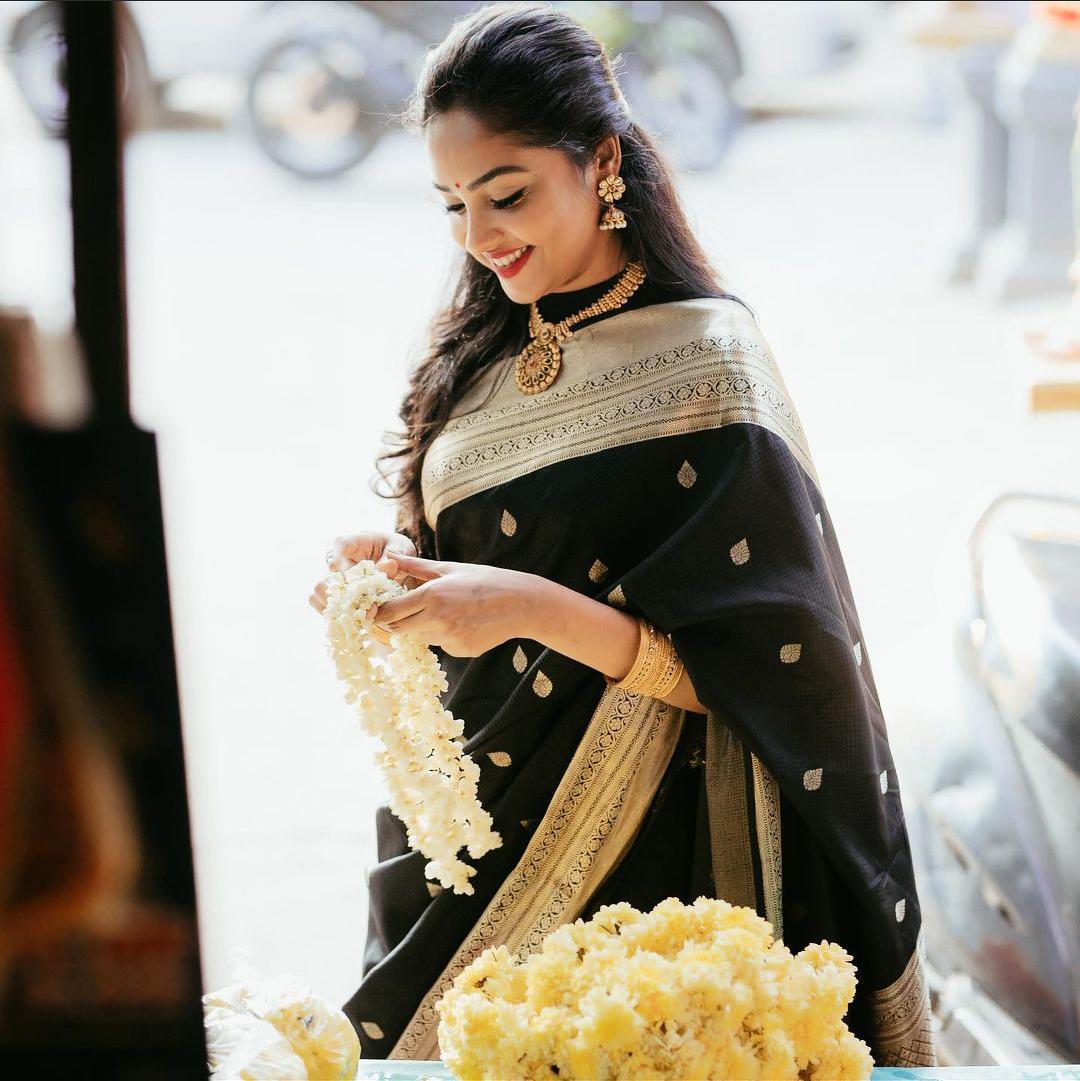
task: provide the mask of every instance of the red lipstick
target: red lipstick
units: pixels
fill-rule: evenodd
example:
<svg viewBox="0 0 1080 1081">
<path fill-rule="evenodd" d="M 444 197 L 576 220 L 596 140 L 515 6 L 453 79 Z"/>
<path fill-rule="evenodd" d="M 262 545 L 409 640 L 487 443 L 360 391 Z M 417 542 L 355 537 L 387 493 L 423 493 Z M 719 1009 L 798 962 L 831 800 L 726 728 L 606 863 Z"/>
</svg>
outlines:
<svg viewBox="0 0 1080 1081">
<path fill-rule="evenodd" d="M 513 263 L 506 267 L 494 266 L 493 268 L 501 278 L 508 278 L 517 274 L 524 266 L 530 257 L 533 247 L 529 246 L 525 252 Z"/>
</svg>

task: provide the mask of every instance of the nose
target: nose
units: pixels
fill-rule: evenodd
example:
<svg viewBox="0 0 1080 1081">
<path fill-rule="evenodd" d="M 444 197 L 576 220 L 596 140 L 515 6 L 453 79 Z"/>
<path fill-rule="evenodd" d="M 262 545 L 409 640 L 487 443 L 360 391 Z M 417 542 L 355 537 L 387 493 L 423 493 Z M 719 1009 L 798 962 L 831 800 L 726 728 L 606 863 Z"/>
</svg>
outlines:
<svg viewBox="0 0 1080 1081">
<path fill-rule="evenodd" d="M 500 249 L 497 230 L 492 228 L 493 222 L 481 213 L 477 214 L 469 214 L 468 218 L 465 242 L 466 250 L 478 260 L 483 260 L 485 252 Z M 507 244 L 501 244 L 502 247 L 507 247 Z"/>
</svg>

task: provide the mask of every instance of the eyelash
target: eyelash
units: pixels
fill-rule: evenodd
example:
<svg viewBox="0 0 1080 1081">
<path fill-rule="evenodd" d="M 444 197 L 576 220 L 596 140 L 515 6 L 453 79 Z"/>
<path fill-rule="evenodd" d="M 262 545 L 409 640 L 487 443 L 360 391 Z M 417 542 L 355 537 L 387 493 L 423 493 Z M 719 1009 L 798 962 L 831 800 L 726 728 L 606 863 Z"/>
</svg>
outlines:
<svg viewBox="0 0 1080 1081">
<path fill-rule="evenodd" d="M 502 200 L 490 200 L 491 204 L 494 209 L 509 209 L 518 204 L 523 196 L 526 189 L 524 188 Z M 456 214 L 461 212 L 464 208 L 464 204 L 452 204 L 444 207 L 447 214 Z"/>
</svg>

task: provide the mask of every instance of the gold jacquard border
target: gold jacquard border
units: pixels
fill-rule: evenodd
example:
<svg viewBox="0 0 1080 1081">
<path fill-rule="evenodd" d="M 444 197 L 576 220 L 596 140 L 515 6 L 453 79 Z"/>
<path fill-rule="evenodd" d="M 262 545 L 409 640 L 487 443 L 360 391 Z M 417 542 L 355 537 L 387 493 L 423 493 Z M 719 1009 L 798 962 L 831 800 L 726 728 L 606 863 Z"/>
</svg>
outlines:
<svg viewBox="0 0 1080 1081">
<path fill-rule="evenodd" d="M 874 992 L 872 997 L 875 1035 L 874 1057 L 876 1065 L 886 1067 L 920 1067 L 937 1065 L 930 1015 L 930 1000 L 924 972 L 923 962 L 925 943 L 921 927 L 915 947 L 900 977 L 886 988 Z"/>
<path fill-rule="evenodd" d="M 750 834 L 746 771 L 743 745 L 715 711 L 708 711 L 707 719 L 705 767 L 707 771 L 706 786 L 714 891 L 716 897 L 736 906 L 756 908 L 756 895 Z"/>
<path fill-rule="evenodd" d="M 808 475 L 819 484 L 804 429 L 774 359 L 763 343 L 739 333 L 701 336 L 512 405 L 472 412 L 450 419 L 426 451 L 421 476 L 426 518 L 433 529 L 441 511 L 465 498 L 557 462 L 643 440 L 698 431 L 743 422 L 759 424 L 783 438 Z"/>
<path fill-rule="evenodd" d="M 773 926 L 775 940 L 783 940 L 782 881 L 782 856 L 779 788 L 778 783 L 758 758 L 751 752 L 754 787 L 756 832 L 762 877 L 765 910 L 765 916 Z"/>
<path fill-rule="evenodd" d="M 500 887 L 474 927 L 424 998 L 390 1053 L 388 1058 L 431 1059 L 439 1058 L 437 1003 L 451 986 L 455 977 L 485 949 L 502 944 L 523 959 L 540 948 L 548 932 L 577 918 L 636 836 L 678 742 L 686 712 L 663 701 L 607 686 L 556 792 L 517 866 Z"/>
</svg>

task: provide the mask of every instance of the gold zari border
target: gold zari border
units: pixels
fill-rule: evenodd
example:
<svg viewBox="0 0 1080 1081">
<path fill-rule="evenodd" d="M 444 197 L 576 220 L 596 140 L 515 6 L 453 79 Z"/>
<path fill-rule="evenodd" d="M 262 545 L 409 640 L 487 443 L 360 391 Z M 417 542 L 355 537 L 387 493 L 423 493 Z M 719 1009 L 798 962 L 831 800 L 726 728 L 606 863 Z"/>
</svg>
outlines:
<svg viewBox="0 0 1080 1081">
<path fill-rule="evenodd" d="M 429 1060 L 439 1058 L 437 1032 L 439 1017 L 435 1007 L 459 973 L 486 948 L 503 945 L 523 959 L 538 950 L 549 932 L 576 919 L 631 845 L 640 828 L 679 739 L 686 712 L 657 699 L 607 687 L 604 692 L 573 757 L 546 812 L 514 870 L 500 886 L 485 911 L 420 1004 L 388 1057 Z"/>
<path fill-rule="evenodd" d="M 930 999 L 923 968 L 924 932 L 920 929 L 915 947 L 900 977 L 886 988 L 872 992 L 875 1037 L 873 1049 L 876 1065 L 886 1067 L 920 1067 L 937 1065 L 930 1015 Z"/>
<path fill-rule="evenodd" d="M 803 427 L 773 355 L 749 316 L 734 301 L 700 300 L 661 304 L 608 318 L 564 344 L 571 373 L 577 364 L 586 377 L 520 401 L 501 388 L 490 407 L 451 417 L 426 451 L 421 474 L 425 516 L 433 530 L 440 511 L 470 496 L 555 463 L 639 441 L 714 428 L 733 423 L 756 423 L 780 435 L 815 484 L 819 484 Z"/>
<path fill-rule="evenodd" d="M 783 940 L 782 883 L 782 860 L 779 785 L 757 756 L 751 752 L 754 789 L 756 833 L 761 867 L 765 912 L 765 917 L 772 924 L 775 940 Z"/>
<path fill-rule="evenodd" d="M 757 909 L 748 806 L 749 802 L 742 744 L 717 713 L 709 711 L 706 720 L 706 794 L 709 818 L 714 892 L 716 897 L 734 905 Z M 779 785 L 756 755 L 750 752 L 755 822 L 755 836 L 763 887 L 764 915 L 772 925 L 776 940 L 783 939 L 782 880 L 782 862 Z"/>
<path fill-rule="evenodd" d="M 756 900 L 750 835 L 747 790 L 743 745 L 715 712 L 710 711 L 707 716 L 705 767 L 707 771 L 705 781 L 709 823 L 714 892 L 716 897 L 733 905 L 756 909 Z"/>
</svg>

